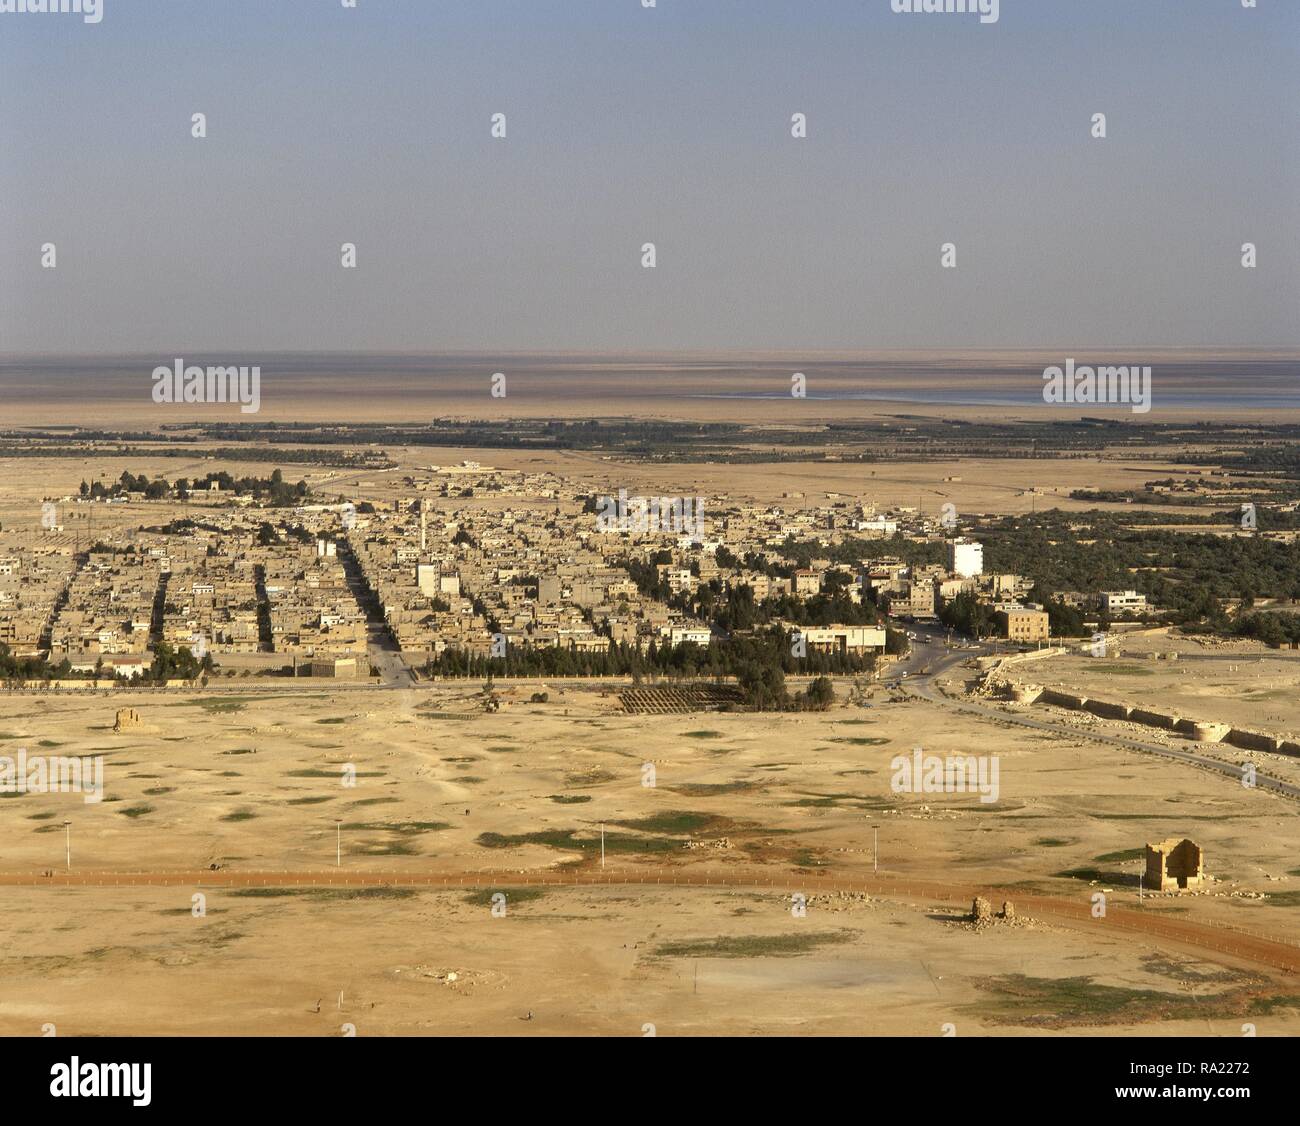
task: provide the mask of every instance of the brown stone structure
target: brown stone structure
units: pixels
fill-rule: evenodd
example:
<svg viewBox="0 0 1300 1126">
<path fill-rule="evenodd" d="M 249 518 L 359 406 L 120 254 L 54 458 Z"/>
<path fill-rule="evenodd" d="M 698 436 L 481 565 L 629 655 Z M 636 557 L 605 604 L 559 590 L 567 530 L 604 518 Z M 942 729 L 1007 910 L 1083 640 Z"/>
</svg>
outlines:
<svg viewBox="0 0 1300 1126">
<path fill-rule="evenodd" d="M 1204 855 L 1199 845 L 1187 838 L 1171 838 L 1157 844 L 1147 843 L 1145 847 L 1146 870 L 1142 886 L 1150 890 L 1181 890 L 1199 886 L 1204 878 Z"/>
<path fill-rule="evenodd" d="M 116 733 L 139 728 L 143 726 L 138 713 L 134 708 L 117 709 L 113 731 Z"/>
</svg>

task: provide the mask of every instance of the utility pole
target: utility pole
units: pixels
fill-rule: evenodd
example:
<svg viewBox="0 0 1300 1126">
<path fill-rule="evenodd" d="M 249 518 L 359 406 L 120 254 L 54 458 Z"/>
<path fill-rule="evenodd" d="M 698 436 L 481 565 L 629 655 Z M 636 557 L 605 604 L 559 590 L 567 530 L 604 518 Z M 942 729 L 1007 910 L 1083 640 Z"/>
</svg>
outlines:
<svg viewBox="0 0 1300 1126">
<path fill-rule="evenodd" d="M 70 836 L 70 820 L 64 820 L 63 824 L 65 828 L 65 854 L 66 868 L 70 873 L 71 865 Z"/>
<path fill-rule="evenodd" d="M 341 867 L 341 819 L 336 819 L 336 867 Z"/>
<path fill-rule="evenodd" d="M 879 855 L 878 842 L 878 835 L 879 825 L 873 825 L 873 874 L 878 873 L 878 859 Z"/>
<path fill-rule="evenodd" d="M 603 869 L 605 865 L 605 826 L 603 822 L 601 825 L 601 868 Z"/>
</svg>

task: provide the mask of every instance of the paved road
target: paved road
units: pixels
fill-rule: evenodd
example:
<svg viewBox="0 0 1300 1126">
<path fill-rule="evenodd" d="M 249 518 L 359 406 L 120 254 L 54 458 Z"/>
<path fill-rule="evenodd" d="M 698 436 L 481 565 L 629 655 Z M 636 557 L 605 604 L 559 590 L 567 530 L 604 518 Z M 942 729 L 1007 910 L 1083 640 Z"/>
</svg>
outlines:
<svg viewBox="0 0 1300 1126">
<path fill-rule="evenodd" d="M 1134 908 L 1109 905 L 1103 918 L 1092 916 L 1092 889 L 1076 897 L 1029 894 L 1020 889 L 940 882 L 900 874 L 850 878 L 814 873 L 781 873 L 738 866 L 722 871 L 648 867 L 580 872 L 368 872 L 336 868 L 313 872 L 244 872 L 220 870 L 134 872 L 94 871 L 50 874 L 0 873 L 0 886 L 61 887 L 307 888 L 426 887 L 430 888 L 504 890 L 519 887 L 665 886 L 749 890 L 778 890 L 792 894 L 860 893 L 879 898 L 947 904 L 964 912 L 977 895 L 986 898 L 997 908 L 1003 899 L 1012 899 L 1019 915 L 1048 918 L 1064 926 L 1097 934 L 1109 931 L 1141 936 L 1159 946 L 1210 953 L 1211 960 L 1229 960 L 1288 974 L 1300 973 L 1300 944 L 1291 939 L 1173 916 L 1159 908 Z"/>
<path fill-rule="evenodd" d="M 349 550 L 345 549 L 340 556 L 348 585 L 358 605 L 366 608 L 367 661 L 378 670 L 382 688 L 410 688 L 414 681 L 409 669 L 401 657 L 399 647 L 389 632 L 373 598 L 369 594 L 359 566 Z M 360 675 L 368 675 L 369 668 L 359 670 Z"/>
</svg>

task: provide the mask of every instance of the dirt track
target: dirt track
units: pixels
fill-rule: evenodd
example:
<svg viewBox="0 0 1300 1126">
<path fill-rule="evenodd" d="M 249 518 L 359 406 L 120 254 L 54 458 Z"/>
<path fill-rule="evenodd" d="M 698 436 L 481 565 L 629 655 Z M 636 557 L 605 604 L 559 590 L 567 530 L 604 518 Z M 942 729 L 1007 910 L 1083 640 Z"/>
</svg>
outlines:
<svg viewBox="0 0 1300 1126">
<path fill-rule="evenodd" d="M 894 899 L 914 899 L 967 907 L 976 896 L 985 896 L 997 907 L 1002 899 L 1012 899 L 1019 914 L 1043 918 L 1077 929 L 1116 928 L 1169 947 L 1193 948 L 1215 960 L 1244 964 L 1288 975 L 1300 973 L 1300 942 L 1222 925 L 1169 917 L 1153 910 L 1108 906 L 1105 918 L 1093 918 L 1091 899 L 1025 894 L 1019 890 L 975 885 L 955 885 L 905 877 L 876 876 L 849 880 L 809 873 L 804 876 L 733 872 L 683 872 L 677 869 L 643 869 L 581 872 L 507 872 L 410 873 L 327 869 L 318 871 L 242 872 L 219 870 L 156 872 L 0 873 L 0 886 L 59 887 L 379 887 L 383 886 L 500 889 L 537 886 L 623 886 L 652 885 L 749 889 L 776 889 L 805 894 L 848 892 Z"/>
</svg>

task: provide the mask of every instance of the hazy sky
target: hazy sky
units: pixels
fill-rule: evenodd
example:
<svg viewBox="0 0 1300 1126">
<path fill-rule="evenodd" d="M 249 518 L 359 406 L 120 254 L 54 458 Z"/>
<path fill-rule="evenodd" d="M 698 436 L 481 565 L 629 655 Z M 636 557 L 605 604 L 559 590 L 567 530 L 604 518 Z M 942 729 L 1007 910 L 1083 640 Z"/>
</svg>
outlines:
<svg viewBox="0 0 1300 1126">
<path fill-rule="evenodd" d="M 1262 0 L 1254 11 L 1233 0 L 1002 0 L 997 24 L 958 14 L 895 15 L 888 0 L 661 0 L 650 10 L 638 0 L 360 0 L 354 11 L 335 0 L 104 0 L 103 22 L 87 26 L 78 15 L 0 14 L 0 352 L 297 349 L 765 349 L 1300 344 L 1300 1 Z M 957 244 L 957 270 L 940 269 L 941 243 Z M 1258 244 L 1259 268 L 1241 268 L 1241 243 Z M 808 114 L 808 139 L 790 137 L 792 113 Z M 1107 140 L 1090 138 L 1092 113 L 1107 113 Z M 340 267 L 341 243 L 357 244 L 358 269 Z M 191 113 L 207 114 L 207 139 L 191 138 Z M 57 269 L 40 268 L 43 242 L 57 244 Z M 658 267 L 641 268 L 642 243 L 656 243 Z M 489 135 L 494 112 L 507 114 L 507 139 Z"/>
</svg>

